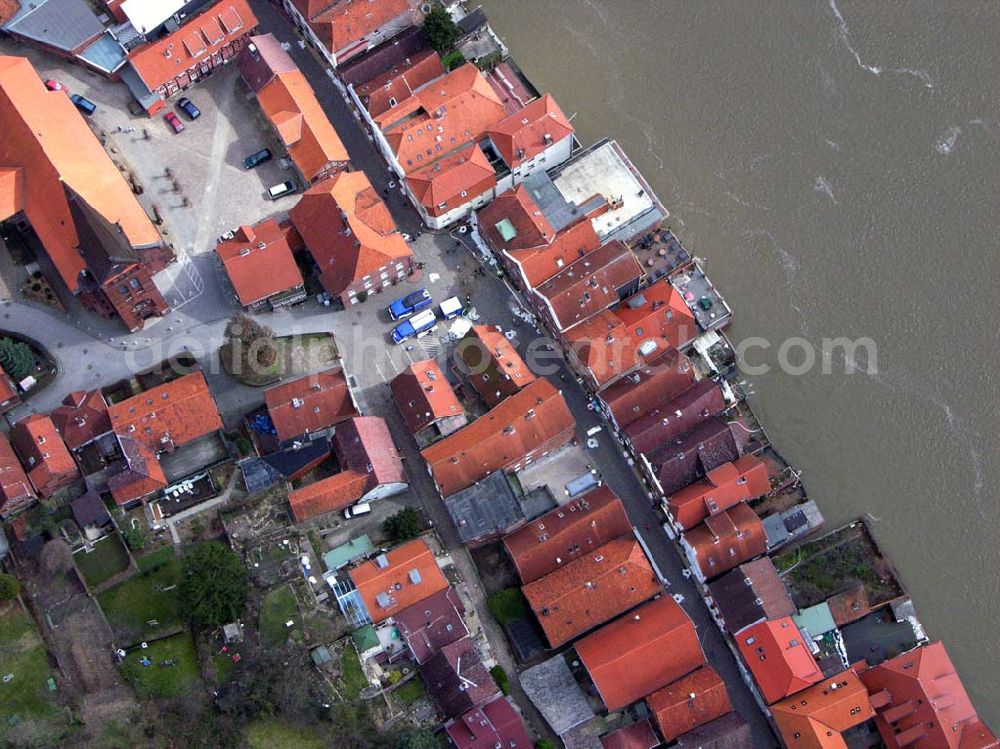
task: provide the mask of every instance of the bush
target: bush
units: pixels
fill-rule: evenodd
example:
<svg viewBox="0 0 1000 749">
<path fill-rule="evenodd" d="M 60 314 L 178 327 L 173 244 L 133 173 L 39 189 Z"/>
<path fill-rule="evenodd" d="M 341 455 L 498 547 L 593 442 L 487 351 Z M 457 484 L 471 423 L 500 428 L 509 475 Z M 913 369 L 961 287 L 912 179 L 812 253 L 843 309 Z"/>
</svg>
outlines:
<svg viewBox="0 0 1000 749">
<path fill-rule="evenodd" d="M 11 575 L 0 573 L 0 601 L 14 600 L 19 595 L 21 587 L 19 581 Z"/>
<path fill-rule="evenodd" d="M 141 530 L 134 528 L 127 528 L 122 534 L 128 547 L 132 551 L 141 551 L 145 546 L 145 537 Z"/>
<path fill-rule="evenodd" d="M 494 680 L 505 696 L 510 694 L 510 686 L 508 677 L 505 671 L 501 665 L 498 664 L 490 669 L 490 673 Z"/>
<path fill-rule="evenodd" d="M 542 739 L 534 743 L 535 749 L 556 749 L 555 743 L 548 739 Z"/>
<path fill-rule="evenodd" d="M 415 538 L 419 535 L 421 529 L 419 516 L 413 508 L 407 507 L 385 519 L 381 527 L 392 543 L 397 543 Z"/>
<path fill-rule="evenodd" d="M 441 55 L 442 66 L 447 70 L 451 71 L 459 67 L 465 63 L 465 59 L 462 53 L 457 50 L 452 50 Z"/>
</svg>

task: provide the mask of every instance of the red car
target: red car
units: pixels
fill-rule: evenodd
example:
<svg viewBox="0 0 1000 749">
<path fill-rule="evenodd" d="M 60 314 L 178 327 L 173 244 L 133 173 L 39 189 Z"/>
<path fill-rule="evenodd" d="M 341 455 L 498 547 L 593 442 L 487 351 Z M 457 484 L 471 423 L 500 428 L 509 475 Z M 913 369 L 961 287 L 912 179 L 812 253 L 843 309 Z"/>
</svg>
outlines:
<svg viewBox="0 0 1000 749">
<path fill-rule="evenodd" d="M 59 82 L 52 79 L 47 79 L 45 83 L 46 88 L 51 91 L 59 91 L 65 89 L 64 85 Z"/>
<path fill-rule="evenodd" d="M 176 134 L 178 134 L 184 131 L 185 127 L 177 115 L 174 111 L 169 111 L 164 115 L 164 119 L 170 124 Z"/>
</svg>

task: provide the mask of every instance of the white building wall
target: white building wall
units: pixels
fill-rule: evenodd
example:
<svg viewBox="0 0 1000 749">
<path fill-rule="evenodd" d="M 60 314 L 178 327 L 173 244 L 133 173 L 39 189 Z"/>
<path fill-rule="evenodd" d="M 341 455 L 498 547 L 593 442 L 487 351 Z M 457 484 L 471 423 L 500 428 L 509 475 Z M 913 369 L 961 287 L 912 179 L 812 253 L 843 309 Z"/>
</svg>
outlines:
<svg viewBox="0 0 1000 749">
<path fill-rule="evenodd" d="M 337 63 L 337 59 L 335 53 L 327 49 L 314 32 L 307 20 L 301 14 L 295 6 L 290 0 L 283 0 L 283 6 L 298 27 L 305 35 L 310 42 L 324 57 L 332 67 L 336 67 Z"/>
</svg>

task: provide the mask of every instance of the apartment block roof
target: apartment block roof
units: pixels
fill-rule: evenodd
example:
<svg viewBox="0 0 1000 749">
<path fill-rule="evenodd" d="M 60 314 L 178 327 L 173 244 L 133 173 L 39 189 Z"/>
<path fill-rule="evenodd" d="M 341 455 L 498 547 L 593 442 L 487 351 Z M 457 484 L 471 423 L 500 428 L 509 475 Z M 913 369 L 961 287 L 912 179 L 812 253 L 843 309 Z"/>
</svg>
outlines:
<svg viewBox="0 0 1000 749">
<path fill-rule="evenodd" d="M 348 571 L 372 620 L 376 624 L 420 602 L 449 587 L 448 583 L 440 569 L 432 551 L 425 541 L 418 539 L 404 544 L 359 565 Z"/>
<path fill-rule="evenodd" d="M 12 428 L 10 435 L 11 442 L 26 470 L 28 478 L 37 493 L 47 497 L 54 490 L 69 483 L 78 476 L 78 470 L 72 457 L 49 415 L 35 413 L 16 423 Z"/>
<path fill-rule="evenodd" d="M 676 601 L 669 595 L 663 595 L 606 625 L 577 642 L 575 648 L 609 712 L 617 711 L 645 697 L 661 687 L 690 673 L 704 664 L 705 660 L 693 622 Z"/>
<path fill-rule="evenodd" d="M 276 430 L 276 435 L 280 441 L 290 440 L 302 435 L 322 430 L 358 415 L 346 377 L 339 366 L 324 371 L 307 375 L 269 388 L 264 394 L 267 409 Z"/>
<path fill-rule="evenodd" d="M 358 44 L 391 21 L 411 9 L 411 4 L 406 0 L 380 0 L 376 3 L 353 0 L 291 0 L 310 25 L 323 43 L 330 51 L 337 52 Z"/>
<path fill-rule="evenodd" d="M 626 535 L 605 544 L 586 556 L 582 556 L 546 576 L 524 586 L 522 590 L 541 626 L 551 647 L 556 648 L 645 601 L 663 591 L 638 541 L 631 535 Z"/>
<path fill-rule="evenodd" d="M 598 396 L 616 424 L 621 429 L 650 411 L 672 400 L 696 381 L 695 369 L 690 360 L 685 354 L 675 349 L 669 349 L 653 359 L 646 360 L 640 368 L 604 388 Z"/>
<path fill-rule="evenodd" d="M 29 503 L 36 499 L 36 494 L 6 434 L 0 433 L 0 515 L 4 515 Z"/>
<path fill-rule="evenodd" d="M 397 229 L 389 211 L 370 183 L 363 171 L 338 173 L 334 178 L 322 181 L 307 190 L 299 201 L 289 212 L 289 216 L 320 269 L 320 280 L 326 292 L 338 297 L 351 285 L 395 262 L 412 259 L 412 251 Z"/>
<path fill-rule="evenodd" d="M 518 111 L 501 120 L 487 130 L 487 134 L 508 166 L 513 169 L 543 153 L 548 147 L 573 135 L 574 129 L 553 97 L 549 94 L 545 94 L 526 105 Z"/>
<path fill-rule="evenodd" d="M 150 91 L 154 91 L 180 74 L 215 54 L 233 41 L 251 32 L 259 23 L 245 0 L 223 0 L 203 12 L 191 17 L 175 31 L 159 40 L 141 46 L 132 51 L 128 57 L 129 62 L 144 84 Z"/>
<path fill-rule="evenodd" d="M 604 544 L 629 532 L 631 525 L 621 500 L 605 485 L 538 518 L 505 537 L 504 544 L 523 583 L 527 584 L 539 579 L 577 558 L 591 553 Z"/>
<path fill-rule="evenodd" d="M 458 345 L 458 351 L 468 371 L 467 381 L 491 408 L 537 379 L 515 348 L 498 327 L 490 325 L 478 325 L 472 327 Z"/>
<path fill-rule="evenodd" d="M 109 406 L 109 415 L 113 430 L 118 434 L 135 438 L 154 454 L 180 446 L 223 428 L 215 401 L 208 387 L 204 374 L 200 371 L 195 371 L 150 389 L 118 403 Z"/>
<path fill-rule="evenodd" d="M 412 363 L 390 382 L 390 387 L 397 405 L 411 433 L 415 434 L 430 425 L 442 419 L 464 415 L 464 408 L 437 362 L 433 360 L 425 360 Z"/>
<path fill-rule="evenodd" d="M 764 557 L 741 565 L 708 584 L 710 594 L 721 614 L 727 632 L 734 634 L 748 626 L 761 621 L 789 616 L 796 612 L 796 608 L 770 557 Z"/>
<path fill-rule="evenodd" d="M 641 266 L 630 248 L 618 241 L 612 241 L 572 263 L 533 290 L 540 303 L 544 304 L 558 330 L 564 331 L 619 302 L 619 289 L 638 280 L 643 274 Z"/>
<path fill-rule="evenodd" d="M 677 524 L 684 529 L 692 528 L 707 517 L 731 508 L 740 502 L 754 499 L 770 492 L 770 483 L 766 464 L 754 455 L 744 455 L 731 462 L 725 463 L 707 472 L 705 477 L 698 480 L 668 497 L 668 509 Z"/>
<path fill-rule="evenodd" d="M 289 245 L 287 233 L 274 218 L 269 218 L 253 226 L 244 225 L 237 230 L 233 239 L 223 241 L 218 244 L 216 251 L 231 282 L 241 305 L 249 306 L 291 289 L 302 286 L 304 282 Z"/>
<path fill-rule="evenodd" d="M 400 634 L 406 642 L 418 664 L 424 663 L 444 647 L 468 635 L 468 630 L 463 619 L 464 607 L 456 592 L 451 586 L 394 615 L 394 622 Z"/>
<path fill-rule="evenodd" d="M 411 97 L 417 89 L 446 74 L 439 54 L 431 48 L 425 48 L 410 56 L 400 63 L 369 80 L 356 86 L 355 91 L 372 117 L 378 118 L 397 104 Z"/>
<path fill-rule="evenodd" d="M 485 541 L 507 532 L 525 523 L 526 504 L 515 494 L 505 473 L 497 471 L 467 487 L 445 497 L 443 501 L 462 542 L 466 544 Z"/>
<path fill-rule="evenodd" d="M 744 501 L 724 511 L 708 517 L 700 524 L 683 534 L 684 543 L 690 548 L 694 560 L 705 579 L 711 579 L 767 552 L 767 540 L 763 525 L 759 517 Z"/>
<path fill-rule="evenodd" d="M 853 670 L 848 670 L 816 684 L 786 699 L 771 706 L 771 713 L 785 746 L 789 749 L 848 749 L 849 745 L 841 734 L 875 716 L 868 691 Z"/>
<path fill-rule="evenodd" d="M 497 470 L 505 469 L 521 460 L 524 456 L 541 447 L 553 449 L 572 439 L 575 422 L 561 393 L 545 378 L 534 381 L 467 426 L 423 450 L 421 454 L 428 464 L 443 497 L 459 491 Z"/>
<path fill-rule="evenodd" d="M 132 248 L 156 247 L 162 243 L 159 234 L 122 175 L 64 92 L 47 90 L 29 61 L 22 57 L 0 56 L 0 129 L 5 135 L 0 141 L 0 210 L 0 221 L 22 210 L 70 292 L 79 292 L 87 262 L 80 251 L 81 242 L 68 201 L 68 191 L 77 196 L 109 225 L 117 227 Z"/>
<path fill-rule="evenodd" d="M 530 749 L 532 743 L 517 712 L 506 697 L 499 697 L 482 706 L 469 711 L 445 726 L 445 730 L 457 749 L 496 749 L 496 747 Z"/>
<path fill-rule="evenodd" d="M 633 421 L 624 428 L 623 432 L 635 453 L 649 453 L 669 440 L 680 436 L 703 421 L 719 414 L 727 407 L 721 386 L 712 379 L 702 379 L 693 384 L 679 395 L 665 404 L 655 408 Z"/>
<path fill-rule="evenodd" d="M 75 450 L 112 430 L 107 404 L 100 390 L 91 391 L 74 391 L 65 397 L 62 404 L 53 411 L 51 416 L 69 450 Z"/>
<path fill-rule="evenodd" d="M 789 616 L 754 624 L 739 632 L 735 637 L 738 648 L 763 697 L 768 704 L 772 704 L 823 680 L 823 676 L 804 638 Z"/>
<path fill-rule="evenodd" d="M 647 697 L 646 701 L 656 721 L 665 742 L 669 743 L 685 733 L 729 713 L 732 708 L 724 682 L 715 670 L 709 665 L 704 665 L 691 673 L 663 687 Z"/>
<path fill-rule="evenodd" d="M 935 641 L 914 649 L 861 673 L 860 677 L 876 705 L 876 725 L 888 749 L 995 749 L 1000 743 L 979 717 L 943 644 Z"/>
</svg>

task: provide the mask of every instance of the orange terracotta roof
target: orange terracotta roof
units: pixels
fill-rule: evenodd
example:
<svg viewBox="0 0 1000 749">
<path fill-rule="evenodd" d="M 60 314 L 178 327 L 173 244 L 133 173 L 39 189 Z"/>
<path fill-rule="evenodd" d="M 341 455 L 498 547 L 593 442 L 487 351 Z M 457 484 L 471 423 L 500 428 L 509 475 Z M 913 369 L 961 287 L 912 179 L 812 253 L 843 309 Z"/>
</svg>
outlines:
<svg viewBox="0 0 1000 749">
<path fill-rule="evenodd" d="M 107 404 L 100 390 L 87 391 L 76 391 L 68 394 L 61 405 L 52 412 L 51 416 L 69 450 L 75 450 L 112 430 Z"/>
<path fill-rule="evenodd" d="M 979 717 L 943 644 L 935 641 L 898 656 L 860 674 L 861 679 L 874 701 L 877 696 L 883 697 L 876 709 L 876 725 L 887 747 L 895 749 L 995 749 L 1000 743 Z"/>
<path fill-rule="evenodd" d="M 35 492 L 6 434 L 0 433 L 0 516 L 5 516 L 31 504 L 36 498 Z"/>
<path fill-rule="evenodd" d="M 766 534 L 761 520 L 744 501 L 718 514 L 707 517 L 703 522 L 683 534 L 683 540 L 689 547 L 696 563 L 705 579 L 711 579 L 739 565 L 765 553 L 767 549 Z"/>
<path fill-rule="evenodd" d="M 808 647 L 806 638 L 801 634 L 790 616 L 752 625 L 739 632 L 735 637 L 738 648 L 762 695 L 768 704 L 772 704 L 823 680 L 823 675 Z"/>
<path fill-rule="evenodd" d="M 274 218 L 269 218 L 253 226 L 241 226 L 233 239 L 220 242 L 216 249 L 241 305 L 248 306 L 304 284 L 303 279 L 291 251 L 286 233 Z"/>
<path fill-rule="evenodd" d="M 613 712 L 628 706 L 666 685 L 697 669 L 706 662 L 692 621 L 676 601 L 670 595 L 663 595 L 581 639 L 574 647 L 590 676 L 608 711 Z"/>
<path fill-rule="evenodd" d="M 371 185 L 363 171 L 341 173 L 310 188 L 291 210 L 289 216 L 320 269 L 320 280 L 326 292 L 338 297 L 353 283 L 395 262 L 409 260 L 414 254 L 397 229 L 388 209 Z"/>
<path fill-rule="evenodd" d="M 487 133 L 508 166 L 513 169 L 541 154 L 551 145 L 573 135 L 574 129 L 554 99 L 550 94 L 546 94 L 529 103 L 520 110 L 501 120 L 488 129 Z"/>
<path fill-rule="evenodd" d="M 463 145 L 478 141 L 486 130 L 505 116 L 504 107 L 477 67 L 470 62 L 447 75 L 426 85 L 407 100 L 388 112 L 377 121 L 404 172 L 408 174 L 418 170 Z"/>
<path fill-rule="evenodd" d="M 467 380 L 491 409 L 503 400 L 538 379 L 508 339 L 495 325 L 479 325 L 472 328 L 458 345 L 458 351 L 467 370 Z"/>
<path fill-rule="evenodd" d="M 522 591 L 536 616 L 551 647 L 556 648 L 660 593 L 662 589 L 638 541 L 630 534 L 605 544 L 587 555 L 574 560 L 563 567 L 523 587 Z"/>
<path fill-rule="evenodd" d="M 119 171 L 65 93 L 48 91 L 27 58 L 0 56 L 0 166 L 7 169 L 6 188 L 0 188 L 7 209 L 19 204 L 69 291 L 79 292 L 81 274 L 85 269 L 85 260 L 78 249 L 79 239 L 67 199 L 66 188 L 78 194 L 90 207 L 111 224 L 119 226 L 128 242 L 135 248 L 155 247 L 162 243 L 160 236 Z M 20 187 L 10 198 L 11 182 L 10 169 L 21 170 Z"/>
<path fill-rule="evenodd" d="M 406 0 L 380 0 L 376 2 L 362 2 L 358 0 L 293 0 L 294 4 L 330 51 L 339 52 L 353 46 L 357 46 L 389 22 L 410 10 L 410 3 Z"/>
<path fill-rule="evenodd" d="M 631 525 L 621 500 L 605 485 L 532 521 L 504 538 L 504 545 L 523 583 L 529 583 L 539 579 L 579 557 L 589 554 L 602 545 L 629 532 Z"/>
<path fill-rule="evenodd" d="M 358 415 L 346 377 L 341 368 L 335 367 L 328 370 L 304 376 L 275 386 L 264 392 L 265 401 L 279 440 L 284 441 L 324 429 Z"/>
<path fill-rule="evenodd" d="M 372 117 L 377 118 L 393 108 L 399 102 L 407 100 L 420 87 L 446 74 L 438 53 L 430 48 L 426 48 L 406 60 L 404 64 L 395 67 L 356 87 L 356 92 Z"/>
<path fill-rule="evenodd" d="M 814 685 L 772 706 L 771 713 L 787 749 L 849 749 L 842 735 L 846 731 L 874 717 L 868 691 L 853 670 L 848 670 Z"/>
<path fill-rule="evenodd" d="M 330 512 L 343 509 L 356 503 L 364 494 L 368 479 L 367 475 L 358 471 L 346 470 L 289 492 L 289 504 L 296 522 L 302 522 L 313 517 Z"/>
<path fill-rule="evenodd" d="M 683 529 L 692 528 L 706 517 L 726 510 L 742 501 L 754 499 L 768 492 L 770 487 L 766 465 L 753 455 L 745 455 L 732 462 L 726 463 L 708 472 L 706 476 L 672 495 L 668 499 L 668 509 L 677 524 Z"/>
<path fill-rule="evenodd" d="M 695 382 L 695 370 L 687 355 L 674 349 L 670 349 L 654 359 L 649 359 L 639 369 L 605 388 L 598 394 L 617 428 L 622 429 L 646 413 L 678 396 Z"/>
<path fill-rule="evenodd" d="M 548 245 L 556 235 L 555 231 L 531 195 L 526 186 L 522 183 L 500 195 L 478 211 L 477 215 L 481 233 L 489 245 L 497 252 L 540 249 Z M 513 236 L 509 239 L 504 239 L 499 228 L 501 224 L 513 230 Z"/>
<path fill-rule="evenodd" d="M 464 409 L 437 362 L 432 359 L 413 363 L 391 381 L 390 386 L 399 409 L 411 433 L 415 434 L 433 423 L 442 419 L 464 415 Z"/>
<path fill-rule="evenodd" d="M 223 0 L 202 13 L 191 17 L 174 32 L 158 40 L 138 47 L 129 54 L 128 61 L 150 91 L 154 91 L 187 70 L 215 54 L 232 41 L 251 32 L 259 23 L 245 0 Z"/>
<path fill-rule="evenodd" d="M 575 421 L 561 393 L 547 379 L 538 379 L 465 427 L 423 450 L 421 454 L 429 466 L 442 496 L 448 496 L 469 486 L 495 471 L 509 468 L 536 451 L 552 450 L 569 442 L 573 436 Z"/>
<path fill-rule="evenodd" d="M 330 165 L 346 164 L 349 160 L 349 155 L 319 102 L 312 88 L 300 70 L 289 72 L 278 72 L 257 94 L 258 101 L 264 113 L 274 125 L 296 166 L 308 182 L 312 181 Z"/>
<path fill-rule="evenodd" d="M 113 498 L 119 506 L 141 499 L 156 491 L 167 487 L 168 482 L 157 456 L 139 441 L 128 436 L 118 435 L 119 444 L 126 461 L 125 470 L 108 477 L 108 487 Z"/>
<path fill-rule="evenodd" d="M 671 683 L 647 697 L 646 701 L 655 718 L 665 742 L 669 743 L 683 734 L 730 712 L 732 708 L 724 682 L 715 670 L 709 665 L 705 665 L 686 676 Z"/>
<path fill-rule="evenodd" d="M 79 475 L 75 462 L 57 430 L 50 416 L 43 414 L 33 414 L 14 425 L 11 431 L 11 441 L 26 470 L 28 478 L 35 490 L 40 496 L 47 497 L 59 489 L 72 483 Z"/>
<path fill-rule="evenodd" d="M 5 23 L 11 19 L 18 11 L 20 7 L 20 4 L 19 0 L 0 0 L 0 24 Z"/>
<path fill-rule="evenodd" d="M 526 287 L 534 288 L 553 277 L 565 267 L 591 254 L 600 247 L 600 240 L 590 221 L 582 220 L 557 233 L 548 243 L 525 249 L 508 250 L 507 254 L 519 268 Z"/>
<path fill-rule="evenodd" d="M 16 167 L 0 167 L 0 221 L 6 220 L 23 209 L 23 190 L 22 186 L 23 176 L 23 169 Z"/>
<path fill-rule="evenodd" d="M 374 559 L 352 568 L 349 573 L 374 623 L 378 623 L 411 606 L 447 588 L 449 584 L 438 566 L 432 551 L 425 541 L 418 539 L 397 547 Z M 380 560 L 384 560 L 388 563 L 382 567 Z"/>
<path fill-rule="evenodd" d="M 216 404 L 202 372 L 196 371 L 150 389 L 109 407 L 109 414 L 113 430 L 118 434 L 135 438 L 155 454 L 178 447 L 223 428 Z"/>
<path fill-rule="evenodd" d="M 406 177 L 406 182 L 413 194 L 427 210 L 430 215 L 439 216 L 470 202 L 484 193 L 497 187 L 496 173 L 478 144 L 472 144 L 443 157 L 422 169 L 413 172 Z"/>
</svg>

